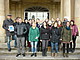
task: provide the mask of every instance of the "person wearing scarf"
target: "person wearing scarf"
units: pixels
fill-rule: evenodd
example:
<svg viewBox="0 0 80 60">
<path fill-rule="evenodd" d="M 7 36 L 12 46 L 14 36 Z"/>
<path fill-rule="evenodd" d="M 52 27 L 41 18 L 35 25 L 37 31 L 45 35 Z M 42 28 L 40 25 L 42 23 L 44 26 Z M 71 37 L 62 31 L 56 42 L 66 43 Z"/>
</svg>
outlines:
<svg viewBox="0 0 80 60">
<path fill-rule="evenodd" d="M 64 25 L 62 29 L 61 35 L 63 46 L 63 57 L 68 57 L 69 51 L 69 46 L 72 36 L 71 38 L 71 33 L 70 22 L 68 20 L 65 27 Z"/>
</svg>

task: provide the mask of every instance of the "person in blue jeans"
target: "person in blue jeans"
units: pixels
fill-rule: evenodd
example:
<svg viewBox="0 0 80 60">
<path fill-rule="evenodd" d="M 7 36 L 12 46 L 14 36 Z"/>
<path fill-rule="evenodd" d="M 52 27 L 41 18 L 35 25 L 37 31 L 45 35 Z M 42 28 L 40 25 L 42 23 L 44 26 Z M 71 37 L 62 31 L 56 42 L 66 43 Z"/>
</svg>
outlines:
<svg viewBox="0 0 80 60">
<path fill-rule="evenodd" d="M 58 50 L 58 43 L 60 38 L 60 34 L 58 26 L 58 24 L 59 23 L 55 22 L 52 27 L 51 30 L 51 54 L 53 58 L 53 56 L 56 57 L 57 56 Z"/>
<path fill-rule="evenodd" d="M 8 14 L 7 17 L 8 18 L 3 21 L 3 26 L 2 26 L 5 30 L 6 31 L 7 41 L 8 51 L 12 51 L 11 50 L 10 42 L 12 41 L 12 35 L 14 35 L 14 31 L 12 31 L 8 28 L 11 26 L 13 26 L 14 21 L 11 19 L 12 15 L 10 14 Z"/>
<path fill-rule="evenodd" d="M 31 48 L 32 52 L 31 57 L 34 56 L 36 57 L 37 55 L 37 44 L 39 40 L 38 39 L 40 34 L 39 30 L 40 29 L 36 27 L 36 23 L 34 22 L 33 21 L 32 26 L 29 30 L 29 41 L 31 44 Z"/>
</svg>

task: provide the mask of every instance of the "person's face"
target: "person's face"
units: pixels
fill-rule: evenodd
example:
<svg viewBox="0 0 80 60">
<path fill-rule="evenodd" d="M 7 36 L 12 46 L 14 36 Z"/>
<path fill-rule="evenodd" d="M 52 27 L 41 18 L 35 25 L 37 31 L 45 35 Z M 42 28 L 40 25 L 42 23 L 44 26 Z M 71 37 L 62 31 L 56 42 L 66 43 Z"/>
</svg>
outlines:
<svg viewBox="0 0 80 60">
<path fill-rule="evenodd" d="M 50 21 L 47 23 L 50 25 L 52 25 L 52 22 Z"/>
<path fill-rule="evenodd" d="M 58 21 L 58 24 L 61 25 L 61 21 Z"/>
<path fill-rule="evenodd" d="M 39 20 L 37 20 L 35 21 L 39 23 Z"/>
<path fill-rule="evenodd" d="M 30 25 L 32 21 L 30 19 L 29 21 Z"/>
<path fill-rule="evenodd" d="M 22 19 L 19 19 L 19 23 L 22 23 Z"/>
<path fill-rule="evenodd" d="M 66 18 L 64 18 L 64 21 L 68 19 Z"/>
<path fill-rule="evenodd" d="M 11 19 L 12 16 L 7 16 L 7 19 Z"/>
<path fill-rule="evenodd" d="M 34 21 L 35 20 L 32 20 L 32 24 Z"/>
<path fill-rule="evenodd" d="M 35 27 L 36 27 L 36 23 L 33 23 L 32 26 Z"/>
<path fill-rule="evenodd" d="M 61 19 L 58 18 L 55 20 L 59 21 Z"/>
<path fill-rule="evenodd" d="M 67 22 L 67 26 L 71 25 L 69 24 L 71 23 Z"/>
<path fill-rule="evenodd" d="M 29 22 L 27 21 L 29 20 L 25 20 L 25 23 Z"/>
<path fill-rule="evenodd" d="M 52 20 L 53 21 L 55 21 L 53 17 Z"/>
<path fill-rule="evenodd" d="M 57 23 L 56 24 L 55 22 L 54 27 L 57 27 Z"/>
<path fill-rule="evenodd" d="M 43 25 L 46 26 L 47 25 L 44 21 Z"/>
<path fill-rule="evenodd" d="M 71 22 L 71 26 L 72 25 L 75 23 Z"/>
<path fill-rule="evenodd" d="M 46 22 L 50 20 L 46 19 L 45 22 L 46 20 Z"/>
</svg>

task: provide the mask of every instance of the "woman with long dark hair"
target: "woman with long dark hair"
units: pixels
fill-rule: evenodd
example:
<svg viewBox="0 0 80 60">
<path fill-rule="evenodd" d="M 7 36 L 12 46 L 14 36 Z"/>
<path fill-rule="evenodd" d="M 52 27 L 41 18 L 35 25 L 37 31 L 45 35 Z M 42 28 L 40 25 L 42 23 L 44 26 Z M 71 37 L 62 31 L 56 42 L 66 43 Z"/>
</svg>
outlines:
<svg viewBox="0 0 80 60">
<path fill-rule="evenodd" d="M 63 26 L 62 33 L 62 37 L 63 49 L 63 57 L 68 57 L 69 51 L 69 46 L 72 36 L 71 38 L 72 34 L 71 36 L 71 30 L 70 23 L 71 22 L 67 21 L 65 26 Z"/>
<path fill-rule="evenodd" d="M 58 45 L 60 37 L 60 31 L 59 33 L 58 23 L 56 22 L 55 21 L 51 29 L 51 53 L 52 57 L 54 56 L 55 58 L 58 54 Z"/>
<path fill-rule="evenodd" d="M 71 20 L 70 22 L 72 30 L 72 42 L 70 44 L 70 51 L 73 52 L 75 51 L 76 43 L 76 36 L 77 38 L 79 31 L 78 33 L 78 28 L 75 23 L 74 20 Z M 73 42 L 73 46 L 72 44 Z"/>
<path fill-rule="evenodd" d="M 47 53 L 48 41 L 50 38 L 50 30 L 46 22 L 43 22 L 43 24 L 40 30 L 40 37 L 42 41 L 42 56 L 47 56 Z"/>
</svg>

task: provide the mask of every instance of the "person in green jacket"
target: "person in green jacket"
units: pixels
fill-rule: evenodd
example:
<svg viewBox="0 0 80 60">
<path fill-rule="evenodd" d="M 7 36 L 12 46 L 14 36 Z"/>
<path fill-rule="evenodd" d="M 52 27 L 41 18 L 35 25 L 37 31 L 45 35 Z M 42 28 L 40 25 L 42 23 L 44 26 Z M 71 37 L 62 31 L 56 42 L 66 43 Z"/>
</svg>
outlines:
<svg viewBox="0 0 80 60">
<path fill-rule="evenodd" d="M 36 27 L 36 23 L 34 22 L 33 21 L 32 26 L 29 31 L 29 41 L 31 44 L 31 49 L 33 53 L 32 52 L 31 57 L 34 56 L 36 57 L 37 56 L 36 51 L 37 53 L 37 47 L 38 39 L 40 35 L 39 29 Z"/>
<path fill-rule="evenodd" d="M 66 26 L 63 26 L 62 31 L 62 37 L 63 49 L 63 57 L 68 57 L 69 51 L 69 45 L 72 39 L 70 38 L 72 38 L 71 31 L 70 22 L 68 20 L 66 23 Z"/>
</svg>

